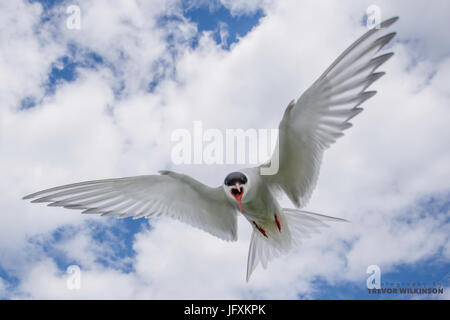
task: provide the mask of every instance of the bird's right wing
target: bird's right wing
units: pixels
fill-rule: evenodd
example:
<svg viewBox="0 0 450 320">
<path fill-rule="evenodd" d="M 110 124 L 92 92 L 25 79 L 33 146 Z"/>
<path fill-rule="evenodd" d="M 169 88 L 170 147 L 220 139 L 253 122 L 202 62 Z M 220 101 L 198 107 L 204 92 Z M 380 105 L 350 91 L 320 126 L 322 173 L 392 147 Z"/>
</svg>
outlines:
<svg viewBox="0 0 450 320">
<path fill-rule="evenodd" d="M 104 216 L 132 217 L 137 218 L 144 217 L 168 216 L 203 230 L 223 240 L 232 241 L 237 240 L 237 220 L 235 210 L 228 201 L 222 187 L 212 188 L 203 184 L 189 176 L 169 171 L 161 171 L 161 175 L 151 175 L 83 182 L 52 188 L 28 195 L 23 199 L 34 199 L 33 203 L 50 202 L 49 206 L 63 207 L 70 209 L 79 209 L 88 214 L 100 214 Z"/>
</svg>

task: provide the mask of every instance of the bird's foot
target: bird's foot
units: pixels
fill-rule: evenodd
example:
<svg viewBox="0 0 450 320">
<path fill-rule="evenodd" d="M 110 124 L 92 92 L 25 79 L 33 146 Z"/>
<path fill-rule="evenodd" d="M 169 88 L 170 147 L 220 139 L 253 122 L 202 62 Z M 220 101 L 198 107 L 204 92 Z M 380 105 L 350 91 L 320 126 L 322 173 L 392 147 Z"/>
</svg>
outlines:
<svg viewBox="0 0 450 320">
<path fill-rule="evenodd" d="M 261 234 L 267 238 L 268 238 L 268 237 L 265 230 L 262 227 L 258 226 L 256 222 L 254 220 L 253 223 L 256 228 Z"/>
<path fill-rule="evenodd" d="M 281 224 L 277 215 L 276 213 L 274 216 L 277 227 L 280 232 L 281 232 Z"/>
</svg>

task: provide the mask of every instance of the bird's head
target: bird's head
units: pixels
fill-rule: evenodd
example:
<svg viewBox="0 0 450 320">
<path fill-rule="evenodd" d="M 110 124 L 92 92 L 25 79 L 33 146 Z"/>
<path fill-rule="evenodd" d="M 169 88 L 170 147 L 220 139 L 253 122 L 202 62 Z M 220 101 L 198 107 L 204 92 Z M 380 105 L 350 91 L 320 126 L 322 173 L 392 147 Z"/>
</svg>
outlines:
<svg viewBox="0 0 450 320">
<path fill-rule="evenodd" d="M 232 172 L 225 177 L 224 184 L 224 189 L 229 199 L 238 204 L 240 211 L 242 211 L 242 199 L 246 196 L 246 192 L 248 187 L 248 176 L 241 172 Z"/>
</svg>

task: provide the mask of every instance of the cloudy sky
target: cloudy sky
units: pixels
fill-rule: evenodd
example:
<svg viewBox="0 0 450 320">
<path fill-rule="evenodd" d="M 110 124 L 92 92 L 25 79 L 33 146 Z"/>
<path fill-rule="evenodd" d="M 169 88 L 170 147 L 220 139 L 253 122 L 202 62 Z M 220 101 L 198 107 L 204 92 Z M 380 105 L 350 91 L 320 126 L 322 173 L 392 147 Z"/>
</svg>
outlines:
<svg viewBox="0 0 450 320">
<path fill-rule="evenodd" d="M 445 294 L 428 298 L 450 298 L 450 125 L 450 43 L 448 39 L 450 8 L 449 1 L 282 1 L 258 0 L 46 1 L 17 0 L 0 2 L 0 202 L 0 298 L 60 298 L 182 299 L 213 298 L 326 299 L 330 298 L 367 299 L 392 298 L 368 295 L 366 284 L 368 265 L 379 265 L 382 282 L 413 283 L 445 287 Z M 305 242 L 298 250 L 270 264 L 266 271 L 258 267 L 249 283 L 245 282 L 246 261 L 251 228 L 243 218 L 239 218 L 239 241 L 231 244 L 170 219 L 134 220 L 82 215 L 75 211 L 30 204 L 20 199 L 26 194 L 57 185 L 87 180 L 155 173 L 162 168 L 185 172 L 212 186 L 220 185 L 228 171 L 238 166 L 176 165 L 171 161 L 171 133 L 178 128 L 192 129 L 193 121 L 201 120 L 205 128 L 276 128 L 286 105 L 304 91 L 348 45 L 368 29 L 363 22 L 369 5 L 378 5 L 382 19 L 400 15 L 394 29 L 399 33 L 390 47 L 396 55 L 381 68 L 388 74 L 372 86 L 379 94 L 364 104 L 365 111 L 353 120 L 354 127 L 326 152 L 316 190 L 306 209 L 351 220 L 351 224 L 335 224 Z M 67 288 L 68 266 L 77 265 L 81 270 L 81 286 L 78 291 Z M 73 11 L 66 12 L 71 5 L 79 6 L 80 28 L 74 28 Z M 394 296 L 409 299 L 418 296 Z"/>
</svg>

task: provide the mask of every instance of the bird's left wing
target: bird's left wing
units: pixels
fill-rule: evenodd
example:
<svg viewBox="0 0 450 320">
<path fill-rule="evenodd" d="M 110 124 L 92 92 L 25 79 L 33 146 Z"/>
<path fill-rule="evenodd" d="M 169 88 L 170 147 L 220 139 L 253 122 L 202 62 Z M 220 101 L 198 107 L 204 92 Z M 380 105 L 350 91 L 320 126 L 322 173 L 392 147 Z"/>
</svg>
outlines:
<svg viewBox="0 0 450 320">
<path fill-rule="evenodd" d="M 327 148 L 343 135 L 343 131 L 351 127 L 350 120 L 364 110 L 359 107 L 362 103 L 373 96 L 377 92 L 365 90 L 385 73 L 375 71 L 394 54 L 392 53 L 378 54 L 380 50 L 393 39 L 396 33 L 387 31 L 389 27 L 399 18 L 395 17 L 387 20 L 365 33 L 337 58 L 315 83 L 296 101 L 292 101 L 287 107 L 279 127 L 279 140 L 276 150 L 269 163 L 272 167 L 275 160 L 278 164 L 279 171 L 273 175 L 262 175 L 263 180 L 273 189 L 280 189 L 285 192 L 294 204 L 298 207 L 304 206 L 308 200 L 314 188 L 318 175 L 323 152 Z"/>
<path fill-rule="evenodd" d="M 222 187 L 212 188 L 203 184 L 189 176 L 169 171 L 160 171 L 161 175 L 151 175 L 102 180 L 90 181 L 61 186 L 45 190 L 25 196 L 24 199 L 33 199 L 33 203 L 50 202 L 49 206 L 62 207 L 70 209 L 79 209 L 88 214 L 100 214 L 104 216 L 132 217 L 137 218 L 144 217 L 168 216 L 203 230 L 223 240 L 232 241 L 237 240 L 237 220 L 235 211 L 227 199 Z"/>
</svg>

